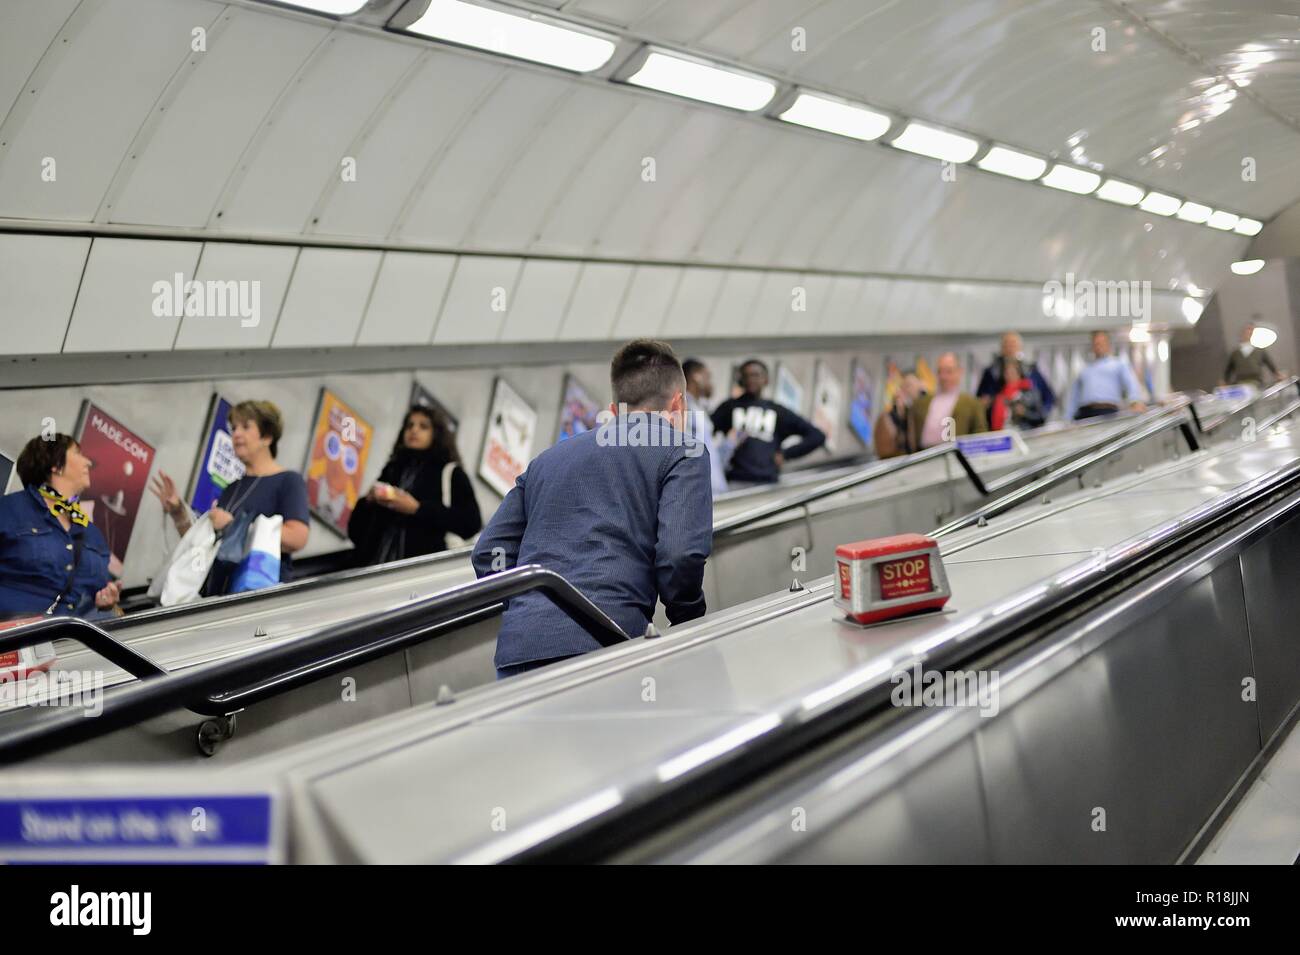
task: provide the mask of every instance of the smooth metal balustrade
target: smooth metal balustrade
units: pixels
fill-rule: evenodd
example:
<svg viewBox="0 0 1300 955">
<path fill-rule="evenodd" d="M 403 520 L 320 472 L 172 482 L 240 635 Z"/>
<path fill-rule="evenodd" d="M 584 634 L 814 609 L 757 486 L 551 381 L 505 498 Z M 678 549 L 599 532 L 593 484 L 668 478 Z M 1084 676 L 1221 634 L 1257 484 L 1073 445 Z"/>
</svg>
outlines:
<svg viewBox="0 0 1300 955">
<path fill-rule="evenodd" d="M 1173 861 L 1193 849 L 1265 741 L 1285 725 L 1300 694 L 1300 660 L 1293 634 L 1293 585 L 1300 534 L 1300 451 L 1291 430 L 1279 430 L 1115 482 L 1005 514 L 944 541 L 953 610 L 861 629 L 842 624 L 830 603 L 831 579 L 729 611 L 656 641 L 633 641 L 436 706 L 424 706 L 231 768 L 221 780 L 287 798 L 294 861 L 485 861 L 598 858 L 932 861 Z M 982 660 L 1001 669 L 999 713 L 983 720 L 973 709 L 882 709 L 893 673 L 917 663 L 931 669 L 972 666 Z M 99 777 L 30 767 L 10 769 L 30 792 Z M 216 776 L 199 768 L 167 777 L 198 792 Z M 1242 680 L 1257 680 L 1258 703 L 1242 700 Z M 791 808 L 805 809 L 806 831 L 791 829 Z M 789 807 L 787 793 L 806 795 L 810 802 Z M 845 738 L 859 748 L 826 751 Z"/>
<path fill-rule="evenodd" d="M 369 694 L 368 706 L 344 707 L 331 706 L 338 698 L 330 683 L 312 684 L 311 675 L 322 681 L 328 665 L 318 671 L 308 666 L 269 683 L 267 691 L 228 698 L 228 714 L 258 702 L 253 724 L 257 740 L 252 747 L 240 740 L 244 754 L 274 748 L 446 692 L 446 681 L 455 670 L 446 663 L 460 652 L 480 659 L 480 676 L 452 685 L 459 689 L 490 682 L 493 672 L 488 661 L 495 637 L 497 608 L 474 614 L 456 626 L 442 625 L 417 629 L 414 637 L 389 640 L 387 660 L 369 644 L 349 662 L 369 684 L 379 684 L 383 691 Z M 188 751 L 196 736 L 192 717 L 181 714 L 137 734 L 128 733 L 95 746 L 95 758 L 138 760 L 174 757 Z M 1091 429 L 1101 437 L 1088 444 L 1047 458 L 1045 462 L 989 482 L 994 487 L 1023 483 L 1066 460 L 1080 456 L 1095 457 L 1100 445 L 1111 437 L 1107 429 Z M 949 445 L 911 458 L 882 463 L 847 480 L 861 485 L 885 473 L 901 472 L 955 451 Z M 198 729 L 197 742 L 201 751 L 211 754 L 233 734 L 234 718 L 205 721 Z M 61 665 L 71 669 L 85 663 L 72 653 Z M 191 709 L 221 717 L 217 710 L 196 705 Z M 1153 415 L 1136 418 L 1127 427 L 1136 428 Z M 973 484 L 981 483 L 971 468 L 965 469 Z M 403 700 L 401 681 L 405 676 L 409 697 Z M 1116 450 L 1126 450 L 1139 442 L 1129 440 Z M 816 488 L 804 494 L 810 497 L 825 496 Z M 127 666 L 123 678 L 134 672 Z M 759 586 L 756 592 L 772 589 Z"/>
</svg>

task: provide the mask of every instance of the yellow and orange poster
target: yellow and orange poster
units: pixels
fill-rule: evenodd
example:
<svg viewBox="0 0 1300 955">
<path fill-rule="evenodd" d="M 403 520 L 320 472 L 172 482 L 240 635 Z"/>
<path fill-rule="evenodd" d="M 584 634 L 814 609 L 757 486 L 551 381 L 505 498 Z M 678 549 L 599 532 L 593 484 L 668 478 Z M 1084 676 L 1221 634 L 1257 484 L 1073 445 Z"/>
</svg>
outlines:
<svg viewBox="0 0 1300 955">
<path fill-rule="evenodd" d="M 361 484 L 373 436 L 373 427 L 350 406 L 331 391 L 323 388 L 319 399 L 305 473 L 309 503 L 312 513 L 340 535 L 345 535 L 348 522 L 361 492 Z"/>
</svg>

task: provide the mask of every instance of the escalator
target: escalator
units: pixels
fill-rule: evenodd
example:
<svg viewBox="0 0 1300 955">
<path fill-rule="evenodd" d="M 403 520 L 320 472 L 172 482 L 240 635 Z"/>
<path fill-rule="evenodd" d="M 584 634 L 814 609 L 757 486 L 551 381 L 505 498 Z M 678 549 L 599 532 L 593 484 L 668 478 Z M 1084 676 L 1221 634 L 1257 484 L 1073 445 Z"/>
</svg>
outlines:
<svg viewBox="0 0 1300 955">
<path fill-rule="evenodd" d="M 947 611 L 864 628 L 845 626 L 830 605 L 830 579 L 711 616 L 658 641 L 632 641 L 477 692 L 431 704 L 221 769 L 208 762 L 186 770 L 71 769 L 34 763 L 4 770 L 17 791 L 42 794 L 73 786 L 147 793 L 160 786 L 208 792 L 213 785 L 273 795 L 289 813 L 284 858 L 297 862 L 584 861 L 1173 862 L 1195 858 L 1268 743 L 1292 723 L 1300 697 L 1300 651 L 1293 637 L 1293 586 L 1300 549 L 1300 442 L 1287 424 L 1114 481 L 1005 511 L 944 534 L 943 553 L 954 598 Z M 895 675 L 921 671 L 997 674 L 996 693 L 970 705 L 895 705 Z M 106 718 L 135 718 L 110 698 Z M 14 742 L 0 735 L 0 759 Z"/>
</svg>

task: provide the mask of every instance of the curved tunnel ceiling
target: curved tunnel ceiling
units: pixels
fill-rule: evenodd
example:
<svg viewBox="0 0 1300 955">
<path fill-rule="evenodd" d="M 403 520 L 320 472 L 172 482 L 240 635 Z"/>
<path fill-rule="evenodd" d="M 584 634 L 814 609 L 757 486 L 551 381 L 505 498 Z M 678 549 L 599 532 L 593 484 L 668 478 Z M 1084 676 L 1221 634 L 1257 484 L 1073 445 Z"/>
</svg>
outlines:
<svg viewBox="0 0 1300 955">
<path fill-rule="evenodd" d="M 0 215 L 3 228 L 149 237 L 329 244 L 398 250 L 620 261 L 625 264 L 730 267 L 840 279 L 1039 284 L 1069 273 L 1109 280 L 1148 279 L 1156 289 L 1210 287 L 1247 245 L 1246 238 L 960 167 L 950 182 L 937 162 L 752 116 L 245 0 L 7 0 L 0 17 Z M 1077 162 L 1265 219 L 1300 193 L 1300 135 L 1286 117 L 1296 105 L 1277 63 L 1255 63 L 1256 91 L 1194 128 L 1171 132 L 1207 86 L 1198 58 L 1218 62 L 1265 29 L 1246 19 L 1231 34 L 1202 27 L 1191 3 L 968 2 L 939 17 L 922 4 L 875 0 L 572 0 L 528 5 L 692 50 Z M 796 20 L 808 30 L 809 53 L 792 53 L 788 33 Z M 1243 142 L 1257 161 L 1258 180 L 1241 182 Z M 1089 29 L 1107 26 L 1109 53 L 1091 52 Z M 45 156 L 58 159 L 57 182 L 39 179 Z M 189 49 L 194 27 L 207 30 L 207 51 Z M 355 159 L 356 181 L 343 181 L 340 162 Z M 655 181 L 642 180 L 645 158 L 654 158 Z M 1149 33 L 1134 16 L 1146 16 L 1162 33 Z"/>
</svg>

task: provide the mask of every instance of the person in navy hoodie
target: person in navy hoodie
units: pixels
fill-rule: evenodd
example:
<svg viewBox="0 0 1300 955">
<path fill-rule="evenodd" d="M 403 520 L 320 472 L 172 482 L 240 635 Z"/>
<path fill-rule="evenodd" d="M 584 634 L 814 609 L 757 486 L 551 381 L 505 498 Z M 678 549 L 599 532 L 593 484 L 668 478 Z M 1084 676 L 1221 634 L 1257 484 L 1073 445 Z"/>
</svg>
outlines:
<svg viewBox="0 0 1300 955">
<path fill-rule="evenodd" d="M 55 434 L 48 438 L 39 436 L 29 440 L 17 460 L 17 472 L 25 488 L 0 498 L 0 619 L 14 620 L 43 615 L 78 616 L 91 619 L 111 615 L 117 603 L 121 585 L 109 576 L 109 548 L 103 536 L 80 507 L 77 499 L 90 485 L 91 462 L 70 435 Z"/>
</svg>

